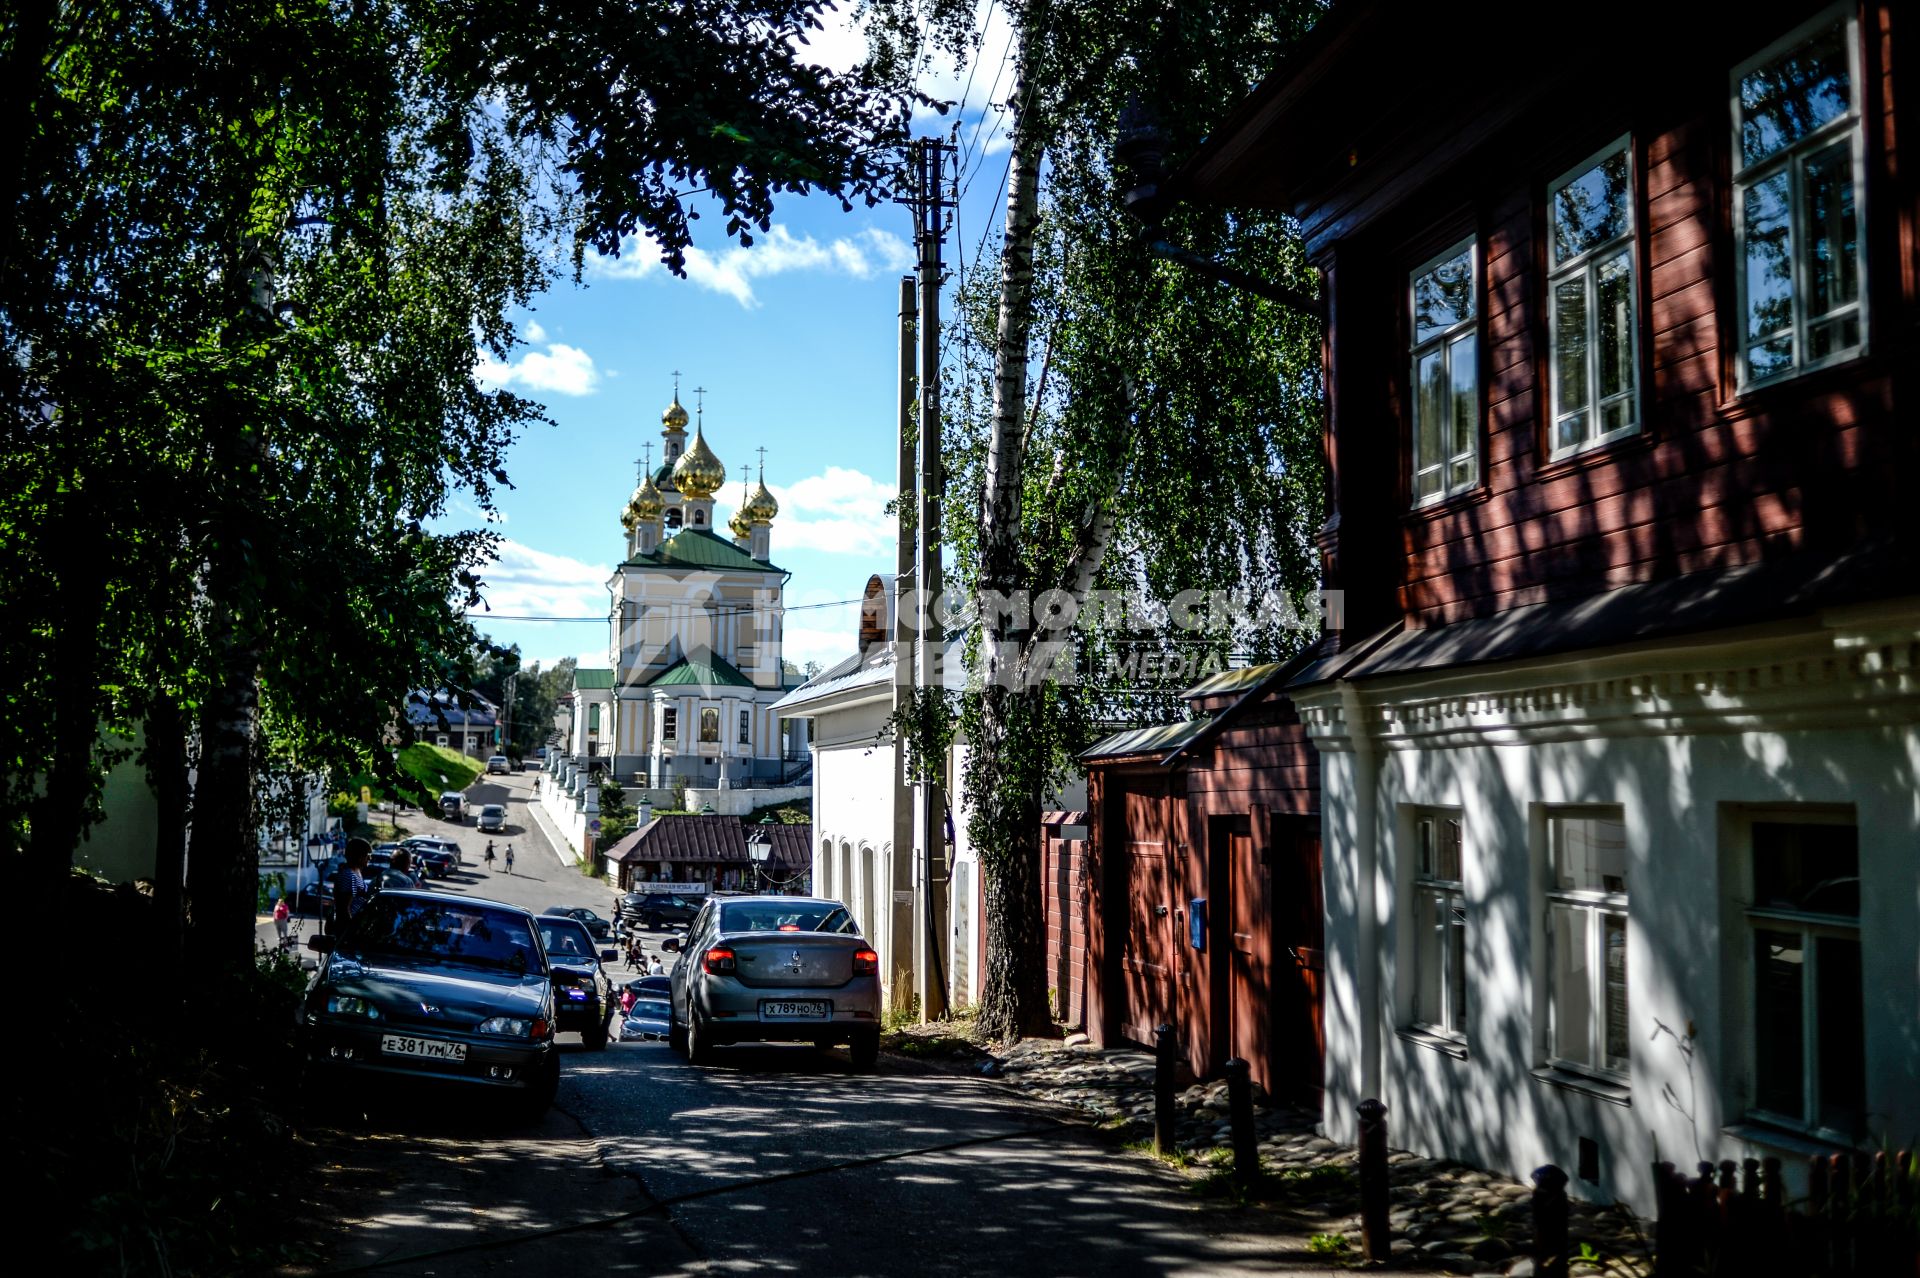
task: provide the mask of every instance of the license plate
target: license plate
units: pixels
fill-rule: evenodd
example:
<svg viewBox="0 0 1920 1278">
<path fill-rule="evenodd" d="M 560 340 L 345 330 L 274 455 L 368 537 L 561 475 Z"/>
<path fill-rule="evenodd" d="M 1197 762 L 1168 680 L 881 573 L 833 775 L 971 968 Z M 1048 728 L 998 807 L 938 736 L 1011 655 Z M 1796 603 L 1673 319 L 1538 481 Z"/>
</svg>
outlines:
<svg viewBox="0 0 1920 1278">
<path fill-rule="evenodd" d="M 832 1005 L 825 1001 L 767 1001 L 760 1004 L 761 1019 L 829 1019 Z"/>
<path fill-rule="evenodd" d="M 466 1045 L 461 1043 L 389 1034 L 382 1037 L 381 1046 L 383 1053 L 440 1060 L 463 1061 L 466 1055 Z"/>
</svg>

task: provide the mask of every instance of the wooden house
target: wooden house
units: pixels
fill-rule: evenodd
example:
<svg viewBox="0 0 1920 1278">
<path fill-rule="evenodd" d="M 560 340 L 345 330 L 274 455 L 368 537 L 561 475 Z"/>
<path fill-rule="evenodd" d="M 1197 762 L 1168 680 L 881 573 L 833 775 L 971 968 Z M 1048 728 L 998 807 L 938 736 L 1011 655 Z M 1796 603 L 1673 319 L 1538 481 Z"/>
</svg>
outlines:
<svg viewBox="0 0 1920 1278">
<path fill-rule="evenodd" d="M 1742 6 L 1626 3 L 1601 10 L 1502 2 L 1443 6 L 1340 0 L 1284 65 L 1237 106 L 1174 180 L 1178 197 L 1294 216 L 1322 284 L 1329 511 L 1320 539 L 1327 588 L 1345 593 L 1337 650 L 1294 674 L 1284 690 L 1320 755 L 1326 875 L 1326 1130 L 1350 1141 L 1363 1096 L 1387 1101 L 1394 1144 L 1520 1174 L 1550 1160 L 1577 1172 L 1577 1190 L 1650 1208 L 1652 1161 L 1817 1153 L 1920 1130 L 1920 571 L 1912 490 L 1920 483 L 1914 392 L 1920 206 L 1901 140 L 1919 136 L 1920 11 L 1892 0 L 1762 0 Z M 1204 831 L 1175 817 L 1167 837 L 1199 845 Z"/>
</svg>

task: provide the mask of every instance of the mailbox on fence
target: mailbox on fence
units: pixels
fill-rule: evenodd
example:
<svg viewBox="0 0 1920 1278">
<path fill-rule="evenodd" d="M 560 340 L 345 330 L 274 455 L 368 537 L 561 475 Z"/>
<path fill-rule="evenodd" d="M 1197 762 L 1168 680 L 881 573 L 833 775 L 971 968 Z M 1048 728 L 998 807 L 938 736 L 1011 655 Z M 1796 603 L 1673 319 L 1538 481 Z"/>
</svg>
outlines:
<svg viewBox="0 0 1920 1278">
<path fill-rule="evenodd" d="M 1207 932 L 1207 901 L 1204 897 L 1190 900 L 1189 919 L 1190 945 L 1195 951 L 1205 951 Z"/>
</svg>

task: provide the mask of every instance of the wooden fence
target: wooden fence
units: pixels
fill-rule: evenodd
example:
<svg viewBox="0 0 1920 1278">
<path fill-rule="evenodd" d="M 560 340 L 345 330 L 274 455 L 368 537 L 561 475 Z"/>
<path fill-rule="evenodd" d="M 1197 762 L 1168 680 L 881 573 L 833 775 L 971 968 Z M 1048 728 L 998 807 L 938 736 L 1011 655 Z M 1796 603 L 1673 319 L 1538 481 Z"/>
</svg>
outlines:
<svg viewBox="0 0 1920 1278">
<path fill-rule="evenodd" d="M 1656 1278 L 1702 1275 L 1743 1278 L 1920 1278 L 1920 1159 L 1903 1152 L 1820 1157 L 1811 1161 L 1808 1198 L 1789 1202 L 1778 1158 L 1698 1164 L 1698 1176 L 1688 1177 L 1666 1162 L 1654 1167 L 1658 1220 L 1654 1240 Z"/>
</svg>

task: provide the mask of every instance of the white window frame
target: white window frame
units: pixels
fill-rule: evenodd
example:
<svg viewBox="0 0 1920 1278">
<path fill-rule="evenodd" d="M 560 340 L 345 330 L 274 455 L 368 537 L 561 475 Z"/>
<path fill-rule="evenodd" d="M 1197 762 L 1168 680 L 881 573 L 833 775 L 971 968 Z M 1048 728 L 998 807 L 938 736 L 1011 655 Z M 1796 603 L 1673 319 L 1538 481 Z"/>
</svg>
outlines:
<svg viewBox="0 0 1920 1278">
<path fill-rule="evenodd" d="M 739 711 L 739 733 L 738 744 L 751 744 L 751 710 L 744 708 Z"/>
<path fill-rule="evenodd" d="M 1413 810 L 1413 848 L 1410 921 L 1414 932 L 1412 957 L 1419 953 L 1422 903 L 1432 900 L 1436 919 L 1447 919 L 1445 934 L 1438 948 L 1442 965 L 1439 984 L 1440 1011 L 1439 1020 L 1426 1019 L 1421 1016 L 1420 973 L 1414 972 L 1409 1003 L 1409 1026 L 1424 1033 L 1457 1042 L 1465 1041 L 1468 1006 L 1454 1007 L 1455 977 L 1462 989 L 1462 1002 L 1471 1005 L 1465 994 L 1467 972 L 1454 970 L 1454 963 L 1466 964 L 1465 910 L 1466 904 L 1464 884 L 1466 851 L 1464 815 L 1460 808 L 1423 807 Z M 1440 825 L 1452 821 L 1458 832 L 1461 879 L 1444 879 L 1423 864 L 1423 854 L 1429 847 L 1438 850 Z M 1461 917 L 1462 952 L 1456 957 L 1450 942 L 1454 917 Z"/>
<path fill-rule="evenodd" d="M 1638 175 L 1631 133 L 1618 137 L 1551 181 L 1546 188 L 1549 259 L 1552 253 L 1553 197 L 1557 192 L 1616 152 L 1624 151 L 1627 164 L 1627 226 L 1621 235 L 1588 249 L 1548 270 L 1546 305 L 1549 330 L 1549 367 L 1550 395 L 1546 442 L 1550 461 L 1572 456 L 1635 434 L 1642 430 L 1643 408 L 1639 336 L 1640 316 L 1638 245 Z M 1624 400 L 1632 405 L 1632 420 L 1628 425 L 1589 437 L 1573 445 L 1557 447 L 1559 421 L 1572 414 L 1562 408 L 1559 358 L 1560 337 L 1556 289 L 1574 276 L 1582 276 L 1586 284 L 1588 405 L 1584 406 L 1593 427 L 1597 427 L 1606 405 Z M 1628 276 L 1634 309 L 1628 326 L 1632 389 L 1604 400 L 1600 399 L 1600 354 L 1598 339 L 1598 263 L 1615 255 L 1622 246 L 1626 248 Z"/>
<path fill-rule="evenodd" d="M 1777 384 L 1812 371 L 1865 356 L 1869 349 L 1869 288 L 1864 119 L 1860 99 L 1862 88 L 1862 49 L 1855 6 L 1847 1 L 1824 10 L 1733 68 L 1730 78 L 1730 121 L 1732 130 L 1734 265 L 1737 289 L 1738 364 L 1737 381 L 1741 391 Z M 1859 344 L 1811 361 L 1807 359 L 1807 275 L 1799 255 L 1805 236 L 1802 220 L 1803 162 L 1811 154 L 1825 150 L 1844 133 L 1850 135 L 1857 245 Z M 1802 43 L 1843 14 L 1849 78 L 1849 111 L 1763 160 L 1743 169 L 1741 79 L 1749 72 Z M 1789 174 L 1789 232 L 1793 274 L 1792 362 L 1784 369 L 1757 379 L 1750 375 L 1745 199 L 1751 186 L 1783 170 Z"/>
<path fill-rule="evenodd" d="M 1825 1040 L 1820 1024 L 1817 939 L 1823 937 L 1860 941 L 1860 918 L 1756 906 L 1757 890 L 1753 827 L 1762 824 L 1839 825 L 1859 830 L 1854 814 L 1790 808 L 1753 808 L 1745 814 L 1743 916 L 1746 922 L 1748 1066 L 1752 1071 L 1752 1105 L 1747 1114 L 1754 1121 L 1844 1144 L 1852 1144 L 1862 1133 L 1837 1131 L 1819 1124 L 1819 1044 Z M 1798 1116 L 1761 1108 L 1758 1095 L 1760 1060 L 1760 974 L 1755 947 L 1758 932 L 1798 933 L 1802 940 L 1802 1107 Z M 1865 954 L 1862 950 L 1862 995 L 1864 1003 Z"/>
<path fill-rule="evenodd" d="M 678 707 L 669 706 L 664 708 L 661 735 L 661 741 L 677 741 L 678 713 Z"/>
<path fill-rule="evenodd" d="M 1631 1072 L 1631 992 L 1629 986 L 1624 1037 L 1628 1047 L 1627 1068 L 1617 1069 L 1604 1064 L 1606 1001 L 1604 918 L 1617 915 L 1625 925 L 1625 940 L 1631 956 L 1632 932 L 1628 892 L 1613 893 L 1584 889 L 1555 888 L 1557 843 L 1554 826 L 1557 821 L 1601 818 L 1619 821 L 1625 827 L 1625 810 L 1619 805 L 1554 806 L 1546 811 L 1546 857 L 1543 919 L 1546 948 L 1546 1060 L 1551 1067 L 1568 1072 L 1624 1083 Z M 1589 1024 L 1587 1032 L 1590 1053 L 1597 1061 L 1572 1060 L 1556 1054 L 1559 1037 L 1559 992 L 1556 986 L 1558 936 L 1554 918 L 1556 907 L 1581 910 L 1588 915 L 1586 968 L 1588 984 Z"/>
<path fill-rule="evenodd" d="M 1480 438 L 1483 426 L 1485 393 L 1480 374 L 1484 360 L 1482 324 L 1484 309 L 1481 284 L 1482 262 L 1477 233 L 1457 242 L 1408 273 L 1406 291 L 1409 324 L 1408 443 L 1410 497 L 1415 508 L 1436 504 L 1473 490 L 1481 481 Z M 1474 334 L 1474 424 L 1471 447 L 1466 453 L 1453 453 L 1445 443 L 1436 465 L 1420 455 L 1420 388 L 1418 371 L 1421 357 L 1438 348 L 1442 353 L 1451 399 L 1451 345 L 1467 331 Z M 1471 316 L 1426 339 L 1415 341 L 1414 282 L 1440 265 L 1460 256 L 1463 251 L 1468 254 Z M 1423 472 L 1438 468 L 1442 484 L 1435 493 L 1421 497 L 1419 479 Z M 1461 484 L 1451 484 L 1448 477 L 1455 463 L 1470 458 L 1473 473 Z M 1453 426 L 1450 419 L 1443 432 L 1443 440 L 1450 440 Z"/>
</svg>

